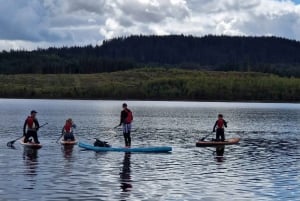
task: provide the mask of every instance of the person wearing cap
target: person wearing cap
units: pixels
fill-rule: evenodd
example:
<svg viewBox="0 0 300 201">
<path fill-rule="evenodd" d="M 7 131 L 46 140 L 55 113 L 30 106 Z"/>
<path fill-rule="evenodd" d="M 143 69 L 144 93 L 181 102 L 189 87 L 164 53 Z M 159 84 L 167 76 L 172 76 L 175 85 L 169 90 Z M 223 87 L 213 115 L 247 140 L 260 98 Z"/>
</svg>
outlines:
<svg viewBox="0 0 300 201">
<path fill-rule="evenodd" d="M 39 123 L 36 117 L 37 112 L 34 110 L 32 110 L 30 114 L 31 115 L 27 117 L 24 123 L 23 129 L 24 143 L 27 143 L 30 137 L 32 137 L 33 138 L 35 143 L 39 144 L 40 143 L 38 139 L 37 132 L 39 128 Z"/>
<path fill-rule="evenodd" d="M 131 145 L 131 135 L 130 137 L 131 131 L 131 125 L 133 118 L 132 111 L 127 108 L 127 104 L 125 103 L 124 102 L 122 106 L 123 110 L 121 112 L 120 118 L 120 122 L 119 126 L 123 125 L 123 134 L 125 142 L 125 146 L 128 147 L 132 146 Z"/>
<path fill-rule="evenodd" d="M 70 118 L 68 119 L 67 119 L 64 126 L 62 130 L 62 134 L 64 137 L 64 141 L 75 141 L 75 138 L 73 132 L 73 128 L 76 128 L 76 125 L 74 124 L 72 119 Z"/>
</svg>

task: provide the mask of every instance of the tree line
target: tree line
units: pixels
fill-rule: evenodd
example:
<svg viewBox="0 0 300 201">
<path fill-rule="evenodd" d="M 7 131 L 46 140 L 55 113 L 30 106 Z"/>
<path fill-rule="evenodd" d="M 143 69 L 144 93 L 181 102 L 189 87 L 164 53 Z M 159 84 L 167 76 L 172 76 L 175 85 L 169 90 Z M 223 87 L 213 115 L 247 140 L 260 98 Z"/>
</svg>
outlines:
<svg viewBox="0 0 300 201">
<path fill-rule="evenodd" d="M 197 69 L 205 70 L 226 71 L 260 72 L 276 74 L 282 76 L 291 76 L 300 77 L 300 42 L 292 40 L 276 37 L 254 37 L 232 36 L 215 36 L 211 35 L 199 37 L 179 35 L 159 36 L 151 36 L 135 35 L 137 36 L 120 37 L 104 41 L 102 45 L 97 46 L 69 47 L 39 49 L 32 51 L 21 50 L 3 51 L 0 54 L 0 74 L 57 74 L 61 73 L 78 74 L 110 72 L 142 67 L 155 67 L 159 66 L 168 68 Z"/>
<path fill-rule="evenodd" d="M 124 99 L 155 100 L 193 100 L 197 101 L 201 100 L 232 101 L 269 101 L 300 102 L 300 78 L 294 78 L 280 77 L 275 75 L 259 73 L 217 72 L 189 70 L 154 68 L 144 68 L 118 72 L 95 74 L 82 74 L 78 75 L 72 74 L 44 75 L 40 74 L 34 75 L 0 75 L 0 97 L 13 98 L 60 98 L 83 99 Z"/>
</svg>

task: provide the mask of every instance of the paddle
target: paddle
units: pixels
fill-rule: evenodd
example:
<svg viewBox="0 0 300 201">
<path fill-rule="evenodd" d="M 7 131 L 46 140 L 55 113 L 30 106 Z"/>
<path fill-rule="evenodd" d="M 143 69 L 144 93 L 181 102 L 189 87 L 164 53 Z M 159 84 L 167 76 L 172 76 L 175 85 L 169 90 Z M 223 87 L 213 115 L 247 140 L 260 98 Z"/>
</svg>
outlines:
<svg viewBox="0 0 300 201">
<path fill-rule="evenodd" d="M 116 135 L 117 134 L 116 131 L 113 130 L 118 127 L 114 127 L 114 128 L 104 131 L 104 132 Z"/>
<path fill-rule="evenodd" d="M 107 131 L 106 132 L 112 135 L 114 135 L 109 139 L 111 140 L 113 138 L 117 137 L 117 132 L 113 129 L 115 129 L 120 126 L 118 125 L 116 126 L 111 129 L 110 129 Z"/>
<path fill-rule="evenodd" d="M 7 143 L 8 148 L 9 147 L 13 147 L 13 144 L 18 140 L 24 137 L 25 136 L 22 136 L 18 138 Z M 49 123 L 47 123 L 46 121 L 46 123 L 38 127 L 37 129 L 41 128 Z"/>
<path fill-rule="evenodd" d="M 16 141 L 24 137 L 25 136 L 22 136 L 14 140 L 7 143 L 8 148 L 9 147 L 13 147 L 13 145 L 15 142 Z"/>
<path fill-rule="evenodd" d="M 207 137 L 213 133 L 212 131 L 211 133 L 210 133 L 204 137 L 200 139 L 200 141 L 204 141 Z"/>
<path fill-rule="evenodd" d="M 56 141 L 57 144 L 58 142 L 64 134 L 63 132 Z"/>
<path fill-rule="evenodd" d="M 103 131 L 114 135 L 116 135 L 117 134 L 115 130 L 113 130 L 119 127 L 119 125 L 116 126 L 106 131 Z"/>
</svg>

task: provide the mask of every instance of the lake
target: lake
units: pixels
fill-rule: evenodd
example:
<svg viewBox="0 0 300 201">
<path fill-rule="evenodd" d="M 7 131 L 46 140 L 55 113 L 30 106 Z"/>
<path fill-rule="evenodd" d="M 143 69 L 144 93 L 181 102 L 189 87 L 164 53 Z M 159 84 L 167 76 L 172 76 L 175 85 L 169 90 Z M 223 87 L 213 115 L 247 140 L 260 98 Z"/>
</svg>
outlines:
<svg viewBox="0 0 300 201">
<path fill-rule="evenodd" d="M 128 107 L 133 110 L 134 119 L 132 135 L 132 146 L 148 146 L 152 145 L 173 147 L 172 153 L 153 154 L 123 153 L 116 152 L 98 153 L 83 150 L 77 146 L 70 148 L 65 148 L 56 143 L 66 119 L 71 117 L 77 125 L 75 133 L 80 141 L 92 143 L 95 137 L 105 140 L 114 146 L 124 146 L 122 132 L 119 128 L 112 132 L 111 128 L 118 125 L 122 102 L 118 101 L 74 100 L 30 100 L 0 99 L 0 135 L 2 139 L 0 146 L 0 199 L 5 201 L 16 200 L 202 200 L 209 201 L 232 200 L 300 200 L 300 155 L 299 138 L 300 124 L 300 104 L 262 103 L 185 102 L 147 101 L 128 101 Z M 225 146 L 223 157 L 218 157 L 221 151 L 211 147 L 205 148 L 195 147 L 195 142 L 199 139 L 210 133 L 219 113 L 222 113 L 227 121 L 226 138 L 241 137 L 240 143 L 236 145 Z M 40 125 L 48 121 L 48 125 L 39 130 L 39 139 L 44 146 L 38 150 L 25 149 L 16 141 L 14 149 L 7 147 L 6 143 L 21 136 L 24 120 L 32 109 L 37 110 Z M 209 139 L 214 136 L 210 134 Z"/>
</svg>

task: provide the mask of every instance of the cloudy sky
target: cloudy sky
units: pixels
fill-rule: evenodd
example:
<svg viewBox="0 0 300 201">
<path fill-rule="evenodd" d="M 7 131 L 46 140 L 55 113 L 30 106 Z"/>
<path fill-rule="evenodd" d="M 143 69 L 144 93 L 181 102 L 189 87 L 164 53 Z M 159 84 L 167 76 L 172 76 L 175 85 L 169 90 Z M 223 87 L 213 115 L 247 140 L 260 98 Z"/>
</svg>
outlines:
<svg viewBox="0 0 300 201">
<path fill-rule="evenodd" d="M 38 47 L 82 45 L 90 44 L 94 45 L 99 44 L 105 39 L 109 39 L 118 36 L 125 36 L 133 34 L 156 34 L 160 35 L 173 34 L 182 34 L 200 36 L 208 34 L 247 35 L 253 35 L 257 36 L 266 35 L 272 35 L 284 37 L 292 39 L 300 40 L 300 0 L 185 0 L 0 0 L 0 50 L 19 49 L 34 49 Z"/>
</svg>

